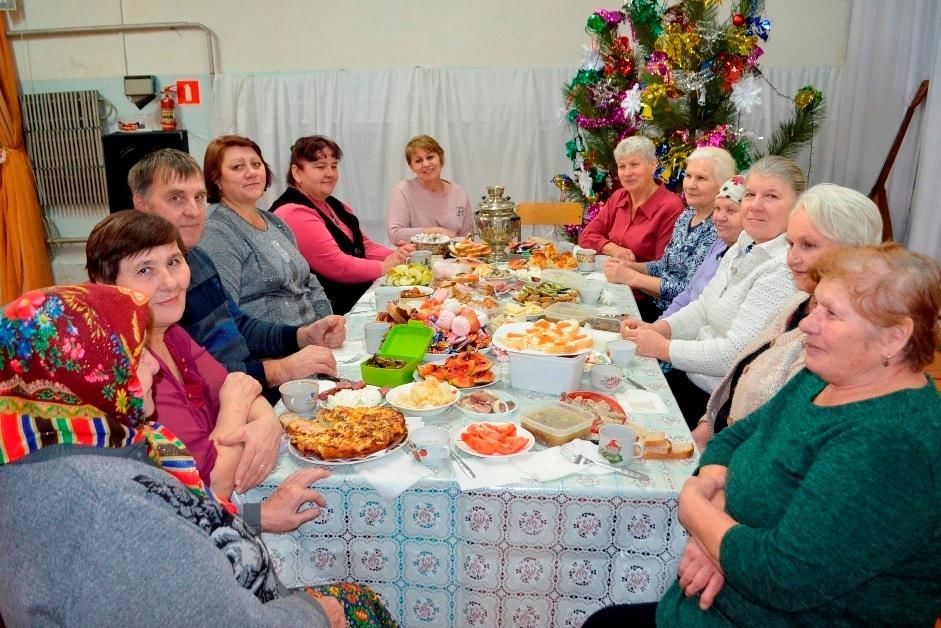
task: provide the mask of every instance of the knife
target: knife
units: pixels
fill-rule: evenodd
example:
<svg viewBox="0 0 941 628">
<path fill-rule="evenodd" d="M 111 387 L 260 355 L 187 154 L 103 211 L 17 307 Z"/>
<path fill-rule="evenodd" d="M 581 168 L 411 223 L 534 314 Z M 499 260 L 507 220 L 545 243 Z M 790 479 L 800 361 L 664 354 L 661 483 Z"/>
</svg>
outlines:
<svg viewBox="0 0 941 628">
<path fill-rule="evenodd" d="M 318 380 L 326 380 L 338 383 L 344 379 L 339 377 L 333 376 L 323 373 L 318 373 L 316 376 Z"/>
<path fill-rule="evenodd" d="M 471 478 L 476 478 L 476 476 L 472 469 L 466 463 L 461 457 L 457 455 L 453 449 L 450 450 L 450 455 L 460 468 Z"/>
<path fill-rule="evenodd" d="M 617 473 L 639 480 L 650 481 L 650 477 L 643 473 L 629 468 L 617 467 L 601 461 L 589 456 L 585 456 L 585 459 L 592 463 L 611 470 Z"/>
<path fill-rule="evenodd" d="M 625 375 L 623 379 L 635 387 L 642 390 L 648 391 L 648 389 L 644 386 L 629 376 Z"/>
</svg>

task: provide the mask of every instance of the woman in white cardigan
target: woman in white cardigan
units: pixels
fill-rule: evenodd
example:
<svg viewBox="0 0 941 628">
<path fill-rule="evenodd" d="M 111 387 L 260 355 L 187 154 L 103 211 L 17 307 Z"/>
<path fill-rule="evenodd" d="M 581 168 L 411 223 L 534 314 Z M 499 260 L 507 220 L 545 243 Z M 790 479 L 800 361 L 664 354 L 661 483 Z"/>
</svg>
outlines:
<svg viewBox="0 0 941 628">
<path fill-rule="evenodd" d="M 672 315 L 651 324 L 635 319 L 624 320 L 621 327 L 622 337 L 636 342 L 638 355 L 651 356 L 672 364 L 674 368 L 666 373 L 666 379 L 691 430 L 703 414 L 710 394 L 730 369 L 736 357 L 790 302 L 797 289 L 785 261 L 787 250 L 785 234 L 789 214 L 806 186 L 804 174 L 792 159 L 769 155 L 755 163 L 745 175 L 745 191 L 742 203 L 744 229 L 738 240 L 726 253 L 716 273 L 699 298 Z"/>
<path fill-rule="evenodd" d="M 813 307 L 810 297 L 816 286 L 808 272 L 825 252 L 842 245 L 875 245 L 881 242 L 882 220 L 877 206 L 864 195 L 854 190 L 832 184 L 819 184 L 802 193 L 789 219 L 786 235 L 788 246 L 787 262 L 798 290 L 790 305 L 764 329 L 754 341 L 737 357 L 736 362 L 709 398 L 705 413 L 693 431 L 694 438 L 701 451 L 715 433 L 745 417 L 769 400 L 804 364 L 804 334 L 797 326 Z"/>
</svg>

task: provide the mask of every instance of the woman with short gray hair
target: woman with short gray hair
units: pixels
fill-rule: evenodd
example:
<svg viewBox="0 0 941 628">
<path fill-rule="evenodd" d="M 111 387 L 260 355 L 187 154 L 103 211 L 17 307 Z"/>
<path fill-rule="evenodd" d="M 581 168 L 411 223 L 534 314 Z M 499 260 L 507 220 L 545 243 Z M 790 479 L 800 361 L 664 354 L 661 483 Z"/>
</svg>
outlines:
<svg viewBox="0 0 941 628">
<path fill-rule="evenodd" d="M 660 258 L 670 240 L 675 222 L 683 208 L 681 200 L 654 179 L 657 164 L 654 144 L 650 139 L 642 136 L 631 136 L 620 141 L 613 152 L 617 167 L 617 177 L 622 187 L 611 195 L 596 216 L 583 230 L 579 238 L 579 245 L 619 259 L 644 262 Z"/>
<path fill-rule="evenodd" d="M 812 187 L 800 196 L 789 218 L 786 236 L 788 246 L 787 263 L 798 290 L 791 303 L 738 357 L 736 362 L 708 399 L 705 413 L 693 431 L 694 438 L 702 450 L 714 434 L 749 414 L 767 401 L 804 366 L 804 334 L 797 326 L 811 311 L 811 297 L 816 285 L 809 272 L 819 258 L 828 251 L 845 245 L 873 245 L 881 242 L 882 220 L 877 206 L 864 195 L 852 189 L 828 183 Z"/>
</svg>

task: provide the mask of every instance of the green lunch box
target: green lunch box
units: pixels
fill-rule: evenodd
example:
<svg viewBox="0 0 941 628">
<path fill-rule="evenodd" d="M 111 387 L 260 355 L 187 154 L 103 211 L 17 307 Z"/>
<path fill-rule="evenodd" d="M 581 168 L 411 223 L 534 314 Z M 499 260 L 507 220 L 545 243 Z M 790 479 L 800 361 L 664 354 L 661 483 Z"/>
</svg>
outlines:
<svg viewBox="0 0 941 628">
<path fill-rule="evenodd" d="M 406 361 L 404 367 L 396 369 L 388 368 L 383 368 L 367 365 L 368 360 L 361 363 L 362 380 L 368 384 L 383 387 L 395 387 L 412 381 L 414 371 L 422 360 L 429 347 L 434 334 L 433 330 L 419 321 L 413 320 L 405 324 L 398 324 L 391 327 L 384 340 L 377 354 L 380 357 L 397 359 Z"/>
</svg>

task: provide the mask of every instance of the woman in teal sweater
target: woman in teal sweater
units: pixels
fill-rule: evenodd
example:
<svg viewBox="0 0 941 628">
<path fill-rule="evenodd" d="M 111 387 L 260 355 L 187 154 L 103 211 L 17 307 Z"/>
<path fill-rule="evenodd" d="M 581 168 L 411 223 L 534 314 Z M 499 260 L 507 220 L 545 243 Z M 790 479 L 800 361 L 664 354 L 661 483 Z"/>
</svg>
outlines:
<svg viewBox="0 0 941 628">
<path fill-rule="evenodd" d="M 888 245 L 840 248 L 823 256 L 813 272 L 819 281 L 814 295 L 817 305 L 799 326 L 806 334 L 806 367 L 763 407 L 720 434 L 703 454 L 698 475 L 688 480 L 679 496 L 679 518 L 692 536 L 679 567 L 679 578 L 657 606 L 658 626 L 873 626 L 931 626 L 941 611 L 941 458 L 936 454 L 941 437 L 941 397 L 921 369 L 932 361 L 938 338 L 938 313 L 941 308 L 941 269 L 933 259 Z M 630 608 L 606 609 L 607 619 L 626 618 Z"/>
</svg>

